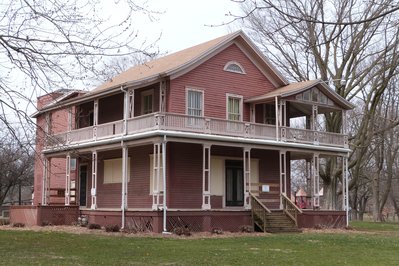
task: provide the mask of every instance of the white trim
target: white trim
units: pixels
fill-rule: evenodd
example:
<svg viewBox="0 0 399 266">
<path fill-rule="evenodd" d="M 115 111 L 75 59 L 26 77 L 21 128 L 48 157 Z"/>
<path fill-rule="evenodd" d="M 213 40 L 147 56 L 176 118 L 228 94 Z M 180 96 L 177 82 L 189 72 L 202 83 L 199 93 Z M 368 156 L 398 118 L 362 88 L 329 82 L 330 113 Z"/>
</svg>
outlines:
<svg viewBox="0 0 399 266">
<path fill-rule="evenodd" d="M 225 71 L 234 73 L 243 74 L 244 74 L 245 76 L 246 72 L 244 68 L 241 64 L 236 61 L 230 61 L 226 63 L 223 69 Z M 241 70 L 242 71 L 237 71 L 230 69 L 228 69 L 230 65 L 237 65 Z"/>
<path fill-rule="evenodd" d="M 240 101 L 239 107 L 240 109 L 239 111 L 240 119 L 237 121 L 242 122 L 243 122 L 243 117 L 244 113 L 243 106 L 243 96 L 238 94 L 226 93 L 226 120 L 231 121 L 236 121 L 234 120 L 229 120 L 229 114 L 228 110 L 229 98 L 233 98 L 241 100 Z"/>
<path fill-rule="evenodd" d="M 204 109 L 205 96 L 204 89 L 197 88 L 189 86 L 186 86 L 185 91 L 186 89 L 185 98 L 185 114 L 188 115 L 188 95 L 189 91 L 199 92 L 202 93 L 201 111 L 201 116 L 199 117 L 204 117 L 205 110 Z"/>
</svg>

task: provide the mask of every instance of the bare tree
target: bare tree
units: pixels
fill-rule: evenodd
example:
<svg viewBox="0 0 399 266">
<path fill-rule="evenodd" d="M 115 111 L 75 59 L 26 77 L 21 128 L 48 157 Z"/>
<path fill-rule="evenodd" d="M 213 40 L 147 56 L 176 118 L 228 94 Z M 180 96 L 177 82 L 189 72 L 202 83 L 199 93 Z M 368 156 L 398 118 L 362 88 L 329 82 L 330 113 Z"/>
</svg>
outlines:
<svg viewBox="0 0 399 266">
<path fill-rule="evenodd" d="M 100 63 L 112 56 L 127 56 L 137 54 L 151 56 L 154 51 L 154 43 L 139 38 L 139 31 L 133 27 L 138 17 L 143 16 L 148 20 L 154 19 L 155 12 L 147 9 L 145 5 L 137 0 L 106 1 L 92 0 L 74 0 L 70 1 L 58 0 L 19 0 L 15 1 L 5 0 L 0 5 L 0 119 L 5 125 L 11 135 L 18 137 L 12 124 L 16 122 L 24 124 L 31 123 L 26 111 L 32 110 L 36 96 L 59 89 L 68 88 L 82 88 L 87 89 L 98 77 L 102 70 Z M 116 14 L 106 15 L 103 9 L 114 9 Z M 32 133 L 26 130 L 27 135 Z"/>
<path fill-rule="evenodd" d="M 367 150 L 373 138 L 377 133 L 371 125 L 377 111 L 377 107 L 393 78 L 398 75 L 399 55 L 399 35 L 398 2 L 391 0 L 375 1 L 340 0 L 328 1 L 293 0 L 281 1 L 266 0 L 262 1 L 242 1 L 243 19 L 243 24 L 251 36 L 279 69 L 293 81 L 300 81 L 318 78 L 329 82 L 338 94 L 349 100 L 353 100 L 360 97 L 362 103 L 364 115 L 360 121 L 358 130 L 351 138 L 352 153 L 349 166 L 353 173 L 350 188 L 354 187 L 358 181 Z M 336 209 L 338 201 L 338 186 L 340 181 L 341 171 L 335 160 L 330 160 L 321 176 L 325 187 L 326 207 Z M 338 113 L 325 116 L 327 130 L 333 132 L 339 132 L 341 127 L 341 117 Z M 378 131 L 395 127 L 399 121 L 390 121 L 383 129 L 379 128 Z"/>
<path fill-rule="evenodd" d="M 33 154 L 32 150 L 26 147 L 30 147 L 29 143 L 24 142 L 25 146 L 16 143 L 12 137 L 2 136 L 0 139 L 0 205 L 2 205 L 7 196 L 9 196 L 11 192 L 21 187 L 32 186 L 33 184 Z M 21 143 L 22 141 L 21 137 L 20 139 Z"/>
</svg>

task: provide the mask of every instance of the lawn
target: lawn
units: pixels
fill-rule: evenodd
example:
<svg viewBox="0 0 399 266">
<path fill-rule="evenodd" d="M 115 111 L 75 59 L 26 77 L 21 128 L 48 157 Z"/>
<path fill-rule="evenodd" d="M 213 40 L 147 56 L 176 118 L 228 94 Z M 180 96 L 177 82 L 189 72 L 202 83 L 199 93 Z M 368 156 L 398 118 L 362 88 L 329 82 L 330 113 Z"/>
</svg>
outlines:
<svg viewBox="0 0 399 266">
<path fill-rule="evenodd" d="M 399 257 L 399 224 L 352 223 L 356 230 L 333 232 L 314 231 L 300 234 L 282 234 L 258 236 L 243 236 L 237 237 L 209 238 L 133 237 L 90 234 L 76 234 L 48 231 L 43 232 L 0 230 L 0 264 L 9 265 L 25 265 L 29 264 L 50 265 L 160 265 L 306 265 L 398 265 Z"/>
</svg>

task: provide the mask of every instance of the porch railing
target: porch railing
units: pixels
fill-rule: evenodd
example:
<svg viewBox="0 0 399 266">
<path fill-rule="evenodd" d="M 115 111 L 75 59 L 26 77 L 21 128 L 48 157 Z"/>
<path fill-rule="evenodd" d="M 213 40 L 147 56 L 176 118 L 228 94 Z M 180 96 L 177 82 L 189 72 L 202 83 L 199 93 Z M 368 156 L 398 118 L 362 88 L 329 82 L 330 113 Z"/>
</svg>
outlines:
<svg viewBox="0 0 399 266">
<path fill-rule="evenodd" d="M 263 232 L 266 232 L 267 222 L 266 221 L 267 214 L 270 214 L 271 212 L 256 196 L 251 193 L 250 192 L 251 200 L 251 210 L 252 218 L 253 222 L 263 229 Z"/>
<path fill-rule="evenodd" d="M 283 208 L 284 213 L 290 218 L 292 219 L 296 226 L 298 226 L 298 213 L 302 213 L 302 210 L 297 207 L 286 195 L 282 194 L 281 193 Z"/>
<path fill-rule="evenodd" d="M 120 120 L 95 126 L 91 126 L 49 136 L 46 142 L 46 146 L 50 147 L 68 144 L 79 143 L 93 141 L 121 136 L 125 134 L 131 135 L 152 130 L 168 130 L 197 133 L 206 134 L 257 139 L 276 140 L 287 142 L 292 142 L 319 145 L 325 145 L 343 147 L 347 147 L 347 137 L 342 134 L 323 132 L 285 127 L 280 127 L 276 136 L 276 126 L 272 125 L 235 121 L 231 121 L 223 119 L 200 117 L 189 116 L 181 114 L 165 113 L 154 113 L 128 119 L 126 122 L 126 132 L 124 129 L 124 121 Z"/>
</svg>

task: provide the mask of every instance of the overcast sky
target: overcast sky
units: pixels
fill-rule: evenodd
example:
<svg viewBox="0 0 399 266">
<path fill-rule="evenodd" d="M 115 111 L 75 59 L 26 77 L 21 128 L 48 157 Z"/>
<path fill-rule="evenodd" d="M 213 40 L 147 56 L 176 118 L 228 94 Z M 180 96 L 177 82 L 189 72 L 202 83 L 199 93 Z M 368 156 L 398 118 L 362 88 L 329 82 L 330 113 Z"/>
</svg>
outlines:
<svg viewBox="0 0 399 266">
<path fill-rule="evenodd" d="M 148 35 L 149 38 L 156 38 L 157 34 L 162 34 L 159 44 L 160 51 L 165 52 L 175 52 L 218 37 L 239 29 L 237 27 L 229 26 L 218 26 L 211 27 L 211 25 L 220 25 L 226 22 L 231 21 L 231 17 L 225 16 L 230 12 L 236 14 L 239 12 L 238 4 L 228 0 L 149 0 L 148 3 L 151 8 L 165 13 L 158 15 L 158 21 L 137 27 L 141 34 Z"/>
</svg>

